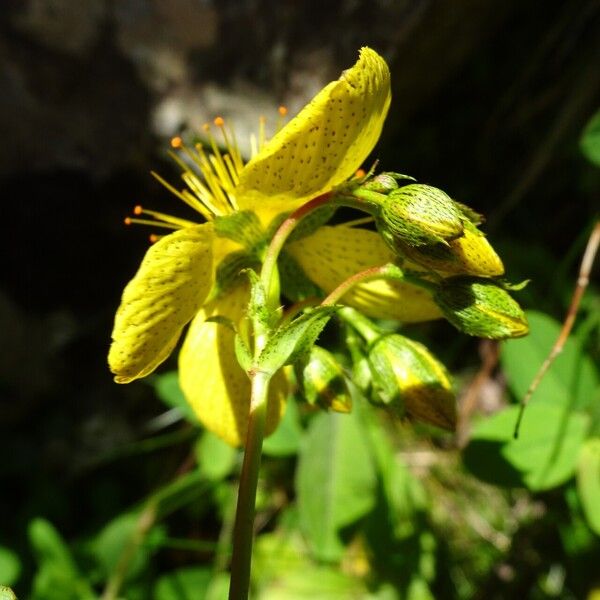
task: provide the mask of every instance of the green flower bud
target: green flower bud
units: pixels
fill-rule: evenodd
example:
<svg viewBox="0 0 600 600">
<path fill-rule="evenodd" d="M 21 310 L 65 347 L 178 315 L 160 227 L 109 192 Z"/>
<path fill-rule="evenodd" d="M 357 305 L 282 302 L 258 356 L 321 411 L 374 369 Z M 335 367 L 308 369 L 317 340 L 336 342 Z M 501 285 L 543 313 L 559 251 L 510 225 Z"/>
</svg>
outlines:
<svg viewBox="0 0 600 600">
<path fill-rule="evenodd" d="M 370 179 L 363 184 L 362 184 L 361 188 L 383 194 L 387 194 L 392 191 L 398 189 L 398 184 L 394 176 L 390 173 L 386 173 L 384 172 Z"/>
<path fill-rule="evenodd" d="M 464 227 L 463 222 L 465 218 L 462 212 L 452 199 L 440 189 L 421 184 L 411 184 L 390 192 L 383 201 L 377 220 L 378 228 L 390 246 L 395 249 L 401 244 L 416 247 L 446 242 L 462 236 Z"/>
<path fill-rule="evenodd" d="M 338 412 L 347 413 L 351 411 L 352 405 L 350 395 L 341 365 L 330 352 L 316 345 L 311 348 L 308 360 L 295 365 L 296 375 L 304 397 L 309 404 L 316 405 Z"/>
<path fill-rule="evenodd" d="M 390 334 L 377 339 L 370 348 L 369 361 L 371 367 L 373 386 L 379 397 L 384 403 L 405 409 L 407 413 L 416 419 L 445 429 L 454 430 L 456 425 L 456 404 L 449 375 L 444 367 L 429 351 L 424 345 L 397 334 Z"/>
<path fill-rule="evenodd" d="M 519 304 L 513 299 L 505 289 L 493 281 L 474 277 L 457 276 L 443 280 L 434 294 L 434 299 L 448 321 L 461 331 L 470 335 L 480 337 L 492 339 L 500 339 L 520 337 L 526 335 L 529 330 L 527 319 Z"/>
</svg>

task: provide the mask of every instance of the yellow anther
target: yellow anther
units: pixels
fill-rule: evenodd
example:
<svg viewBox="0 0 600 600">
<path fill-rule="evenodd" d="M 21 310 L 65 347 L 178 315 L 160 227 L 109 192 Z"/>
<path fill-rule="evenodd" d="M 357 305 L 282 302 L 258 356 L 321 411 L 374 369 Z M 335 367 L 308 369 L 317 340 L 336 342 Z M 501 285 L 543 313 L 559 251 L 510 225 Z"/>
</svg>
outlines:
<svg viewBox="0 0 600 600">
<path fill-rule="evenodd" d="M 282 105 L 278 107 L 278 112 L 281 117 L 282 115 L 282 117 L 287 115 L 288 111 L 287 107 L 286 107 Z"/>
<path fill-rule="evenodd" d="M 355 172 L 355 173 L 354 177 L 358 179 L 363 177 L 366 175 L 366 171 L 364 169 L 360 168 Z"/>
<path fill-rule="evenodd" d="M 133 210 L 133 213 L 136 215 L 140 215 L 143 213 L 143 209 L 141 205 L 136 205 Z"/>
<path fill-rule="evenodd" d="M 162 236 L 160 236 L 156 234 L 151 234 L 150 233 L 149 238 L 150 243 L 154 243 L 158 241 Z"/>
<path fill-rule="evenodd" d="M 124 220 L 124 224 L 127 225 L 131 225 L 132 222 L 130 217 L 125 217 Z"/>
<path fill-rule="evenodd" d="M 215 126 L 219 127 L 223 127 L 224 123 L 224 119 L 222 117 L 218 116 L 214 119 L 213 123 L 214 121 Z"/>
<path fill-rule="evenodd" d="M 178 148 L 182 147 L 183 143 L 183 141 L 181 137 L 180 136 L 176 136 L 172 138 L 170 143 L 173 148 Z"/>
<path fill-rule="evenodd" d="M 207 133 L 210 131 L 210 124 L 208 123 L 204 123 L 202 126 L 203 131 Z"/>
</svg>

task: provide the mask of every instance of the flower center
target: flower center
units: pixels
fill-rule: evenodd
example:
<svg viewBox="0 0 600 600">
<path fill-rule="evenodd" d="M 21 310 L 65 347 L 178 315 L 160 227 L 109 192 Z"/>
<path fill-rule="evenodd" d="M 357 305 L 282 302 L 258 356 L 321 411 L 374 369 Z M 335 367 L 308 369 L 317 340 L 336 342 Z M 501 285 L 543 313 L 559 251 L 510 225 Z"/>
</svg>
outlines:
<svg viewBox="0 0 600 600">
<path fill-rule="evenodd" d="M 239 182 L 239 175 L 245 165 L 233 128 L 226 123 L 223 117 L 217 116 L 212 123 L 220 133 L 219 144 L 213 133 L 213 129 L 209 123 L 203 124 L 204 143 L 186 144 L 180 136 L 172 137 L 169 154 L 181 170 L 181 178 L 186 186 L 182 189 L 178 189 L 156 172 L 150 172 L 166 189 L 201 215 L 207 221 L 236 212 L 238 208 L 235 196 L 235 189 Z M 165 229 L 177 229 L 194 226 L 196 223 L 136 205 L 132 217 L 126 217 L 124 221 L 126 225 L 135 224 L 147 225 Z M 258 136 L 250 135 L 251 157 L 256 156 L 267 141 L 265 130 L 265 117 L 259 117 Z M 281 105 L 278 110 L 279 115 L 277 131 L 283 126 L 283 118 L 287 115 L 287 109 Z M 150 241 L 154 242 L 162 236 L 151 234 Z"/>
</svg>

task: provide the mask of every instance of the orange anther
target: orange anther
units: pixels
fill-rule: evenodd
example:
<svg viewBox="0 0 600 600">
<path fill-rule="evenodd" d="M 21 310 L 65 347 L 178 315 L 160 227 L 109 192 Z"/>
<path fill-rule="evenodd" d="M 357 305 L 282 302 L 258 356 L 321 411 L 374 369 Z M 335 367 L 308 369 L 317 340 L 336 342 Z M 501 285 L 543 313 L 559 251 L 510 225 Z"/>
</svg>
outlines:
<svg viewBox="0 0 600 600">
<path fill-rule="evenodd" d="M 155 234 L 151 234 L 150 233 L 149 238 L 150 243 L 154 243 L 159 240 L 159 236 Z"/>
<path fill-rule="evenodd" d="M 141 205 L 136 205 L 133 210 L 134 214 L 137 215 L 141 215 L 143 211 L 143 209 Z"/>
<path fill-rule="evenodd" d="M 213 123 L 214 121 L 215 126 L 220 127 L 222 127 L 224 124 L 224 120 L 221 116 L 217 116 L 214 120 Z"/>
<path fill-rule="evenodd" d="M 179 148 L 183 145 L 183 141 L 181 137 L 177 136 L 176 136 L 171 139 L 171 146 L 174 148 Z"/>
<path fill-rule="evenodd" d="M 288 108 L 282 105 L 280 107 L 279 105 L 278 111 L 280 116 L 286 116 L 288 112 Z"/>
<path fill-rule="evenodd" d="M 361 168 L 359 168 L 355 173 L 355 178 L 361 178 L 365 176 L 366 174 L 365 170 L 364 170 Z"/>
<path fill-rule="evenodd" d="M 131 225 L 131 218 L 129 217 L 125 217 L 124 222 L 125 225 Z"/>
<path fill-rule="evenodd" d="M 210 125 L 208 123 L 204 123 L 202 126 L 202 129 L 206 132 L 208 133 L 210 130 Z"/>
<path fill-rule="evenodd" d="M 264 124 L 265 124 L 266 120 L 266 117 L 262 115 L 260 116 L 259 117 L 259 123 Z"/>
</svg>

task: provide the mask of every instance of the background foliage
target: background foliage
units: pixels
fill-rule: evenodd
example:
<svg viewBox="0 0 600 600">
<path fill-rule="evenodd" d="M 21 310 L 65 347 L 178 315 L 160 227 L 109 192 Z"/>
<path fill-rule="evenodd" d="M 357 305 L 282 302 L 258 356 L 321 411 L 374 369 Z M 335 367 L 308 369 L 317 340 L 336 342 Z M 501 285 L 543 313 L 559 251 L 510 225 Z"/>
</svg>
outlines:
<svg viewBox="0 0 600 600">
<path fill-rule="evenodd" d="M 456 437 L 393 418 L 368 406 L 357 394 L 351 416 L 317 413 L 292 402 L 279 431 L 267 441 L 259 495 L 254 581 L 257 598 L 592 598 L 599 594 L 600 528 L 600 295 L 596 268 L 571 339 L 531 401 L 519 440 L 512 440 L 515 407 L 555 338 L 575 281 L 579 259 L 597 211 L 600 188 L 598 117 L 600 13 L 596 2 L 386 1 L 283 2 L 103 1 L 32 0 L 6 3 L 0 13 L 0 133 L 0 184 L 5 229 L 1 241 L 0 333 L 0 422 L 4 460 L 0 464 L 0 583 L 12 586 L 21 599 L 58 600 L 97 598 L 105 587 L 119 584 L 125 599 L 222 598 L 227 586 L 226 570 L 240 455 L 198 427 L 182 402 L 171 362 L 152 379 L 124 387 L 113 385 L 104 362 L 112 318 L 121 290 L 147 245 L 146 232 L 124 230 L 121 217 L 137 202 L 165 210 L 170 200 L 148 175 L 149 168 L 172 174 L 164 159 L 165 140 L 182 126 L 195 126 L 221 112 L 248 128 L 283 100 L 293 112 L 322 85 L 354 61 L 358 46 L 370 44 L 389 60 L 394 82 L 394 106 L 376 154 L 383 169 L 402 171 L 441 188 L 488 216 L 486 230 L 505 260 L 511 280 L 533 279 L 519 298 L 530 310 L 531 336 L 497 346 L 459 336 L 445 323 L 405 328 L 409 335 L 427 341 L 455 374 L 462 418 Z"/>
</svg>

